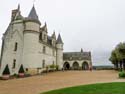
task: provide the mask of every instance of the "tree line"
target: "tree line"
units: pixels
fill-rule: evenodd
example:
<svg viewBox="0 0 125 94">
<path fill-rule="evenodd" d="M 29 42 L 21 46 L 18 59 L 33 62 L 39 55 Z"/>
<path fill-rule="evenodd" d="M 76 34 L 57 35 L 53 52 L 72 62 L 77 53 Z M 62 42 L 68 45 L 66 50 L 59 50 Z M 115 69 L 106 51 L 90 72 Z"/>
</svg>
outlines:
<svg viewBox="0 0 125 94">
<path fill-rule="evenodd" d="M 112 50 L 111 55 L 109 59 L 112 63 L 113 64 L 114 64 L 115 69 L 118 70 L 125 70 L 125 43 L 120 42 L 118 45 L 116 45 L 115 49 Z"/>
</svg>

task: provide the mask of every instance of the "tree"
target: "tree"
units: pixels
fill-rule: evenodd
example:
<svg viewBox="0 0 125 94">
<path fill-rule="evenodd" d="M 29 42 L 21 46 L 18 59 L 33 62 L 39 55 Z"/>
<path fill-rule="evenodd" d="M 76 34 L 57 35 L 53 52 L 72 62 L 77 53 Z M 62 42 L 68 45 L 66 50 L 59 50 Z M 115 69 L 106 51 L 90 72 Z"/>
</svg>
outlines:
<svg viewBox="0 0 125 94">
<path fill-rule="evenodd" d="M 122 70 L 122 65 L 124 70 L 125 70 L 125 43 L 120 43 L 119 47 L 118 48 L 121 59 L 120 62 L 120 66 Z"/>
<path fill-rule="evenodd" d="M 3 72 L 3 75 L 7 74 L 11 74 L 10 73 L 9 69 L 8 64 L 7 64 Z"/>
<path fill-rule="evenodd" d="M 19 70 L 19 73 L 24 73 L 24 69 L 22 63 Z"/>
<path fill-rule="evenodd" d="M 113 50 L 111 53 L 111 55 L 109 59 L 112 63 L 112 65 L 113 63 L 117 71 L 118 67 L 118 60 L 116 50 Z"/>
<path fill-rule="evenodd" d="M 121 69 L 122 71 L 122 65 L 125 70 L 125 43 L 121 43 L 121 41 L 115 48 L 112 52 L 111 55 L 109 59 L 116 67 Z M 120 65 L 120 66 L 119 67 L 119 65 Z"/>
</svg>

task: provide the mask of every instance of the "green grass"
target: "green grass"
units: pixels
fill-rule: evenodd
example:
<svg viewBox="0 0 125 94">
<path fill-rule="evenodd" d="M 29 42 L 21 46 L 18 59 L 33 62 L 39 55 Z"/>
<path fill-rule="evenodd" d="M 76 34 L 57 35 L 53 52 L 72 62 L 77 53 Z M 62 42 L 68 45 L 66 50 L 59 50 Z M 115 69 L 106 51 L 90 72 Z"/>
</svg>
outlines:
<svg viewBox="0 0 125 94">
<path fill-rule="evenodd" d="M 114 82 L 112 83 L 103 83 L 86 85 L 78 86 L 66 88 L 55 90 L 50 91 L 42 93 L 40 94 L 125 94 L 125 82 Z"/>
</svg>

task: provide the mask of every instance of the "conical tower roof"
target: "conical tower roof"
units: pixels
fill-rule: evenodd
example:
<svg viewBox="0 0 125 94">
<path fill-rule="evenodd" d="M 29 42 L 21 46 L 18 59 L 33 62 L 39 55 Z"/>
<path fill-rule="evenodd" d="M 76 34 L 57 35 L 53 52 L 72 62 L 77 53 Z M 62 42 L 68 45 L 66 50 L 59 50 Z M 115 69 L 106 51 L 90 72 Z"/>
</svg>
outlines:
<svg viewBox="0 0 125 94">
<path fill-rule="evenodd" d="M 63 44 L 63 42 L 60 34 L 59 33 L 57 40 L 57 44 Z"/>
<path fill-rule="evenodd" d="M 29 19 L 39 20 L 38 17 L 38 16 L 35 9 L 34 4 L 28 16 Z"/>
</svg>

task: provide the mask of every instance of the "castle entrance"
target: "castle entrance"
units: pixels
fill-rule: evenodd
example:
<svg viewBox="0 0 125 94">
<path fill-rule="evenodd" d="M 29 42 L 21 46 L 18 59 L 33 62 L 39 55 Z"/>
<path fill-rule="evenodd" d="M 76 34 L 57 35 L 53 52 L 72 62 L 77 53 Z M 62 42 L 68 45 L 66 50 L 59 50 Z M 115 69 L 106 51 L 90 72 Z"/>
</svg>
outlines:
<svg viewBox="0 0 125 94">
<path fill-rule="evenodd" d="M 70 64 L 67 62 L 65 62 L 63 66 L 64 70 L 69 70 L 70 68 Z"/>
<path fill-rule="evenodd" d="M 89 70 L 89 66 L 87 62 L 83 62 L 82 67 L 83 70 Z"/>
<path fill-rule="evenodd" d="M 74 70 L 78 70 L 79 69 L 79 65 L 78 62 L 74 62 L 72 67 L 73 67 Z"/>
</svg>

